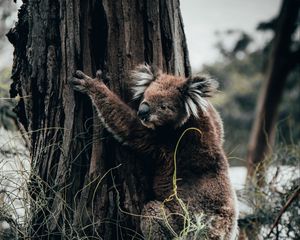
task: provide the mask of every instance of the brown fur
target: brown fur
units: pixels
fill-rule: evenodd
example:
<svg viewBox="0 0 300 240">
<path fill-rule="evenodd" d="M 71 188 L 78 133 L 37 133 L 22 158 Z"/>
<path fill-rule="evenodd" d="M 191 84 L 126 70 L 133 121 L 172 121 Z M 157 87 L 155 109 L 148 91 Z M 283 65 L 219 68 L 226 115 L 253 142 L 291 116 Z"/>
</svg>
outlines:
<svg viewBox="0 0 300 240">
<path fill-rule="evenodd" d="M 144 235 L 151 239 L 171 239 L 172 235 L 160 217 L 162 207 L 168 213 L 184 213 L 175 198 L 174 200 L 163 203 L 174 191 L 172 183 L 172 178 L 174 171 L 174 149 L 179 138 L 185 129 L 192 127 L 199 129 L 201 134 L 195 131 L 189 131 L 183 137 L 178 149 L 177 164 L 177 177 L 178 195 L 187 206 L 192 218 L 199 214 L 204 213 L 207 226 L 207 238 L 229 240 L 234 239 L 237 216 L 235 202 L 235 196 L 230 183 L 228 173 L 228 163 L 222 147 L 223 139 L 223 132 L 221 119 L 216 111 L 206 98 L 212 94 L 213 86 L 209 79 L 200 77 L 191 79 L 159 73 L 153 73 L 149 66 L 138 66 L 133 75 L 134 80 L 139 81 L 139 77 L 146 79 L 141 82 L 135 96 L 138 101 L 149 104 L 151 114 L 148 120 L 142 121 L 137 115 L 137 111 L 132 109 L 111 92 L 100 79 L 92 79 L 78 71 L 77 76 L 71 82 L 74 89 L 88 94 L 91 98 L 99 113 L 100 117 L 104 124 L 117 140 L 140 153 L 152 156 L 155 172 L 153 179 L 153 189 L 155 196 L 155 200 L 148 203 L 144 208 L 142 214 L 148 216 L 141 219 L 141 228 Z M 169 221 L 175 232 L 179 234 L 183 226 L 183 218 L 178 215 L 173 215 Z M 185 104 L 190 96 L 190 105 L 203 99 L 202 105 L 198 104 L 197 113 L 193 112 L 192 107 L 188 108 Z M 194 95 L 190 87 L 198 87 L 201 91 L 196 92 L 202 97 Z M 185 238 L 198 239 L 191 236 Z"/>
</svg>

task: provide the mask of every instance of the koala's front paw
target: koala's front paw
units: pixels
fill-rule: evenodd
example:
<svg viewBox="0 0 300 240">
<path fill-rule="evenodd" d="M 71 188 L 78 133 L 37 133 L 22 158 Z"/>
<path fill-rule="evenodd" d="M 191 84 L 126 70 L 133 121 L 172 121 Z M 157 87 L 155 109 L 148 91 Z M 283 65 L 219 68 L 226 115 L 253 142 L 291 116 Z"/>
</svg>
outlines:
<svg viewBox="0 0 300 240">
<path fill-rule="evenodd" d="M 82 72 L 83 71 L 77 70 L 75 73 L 73 78 L 69 80 L 69 83 L 74 90 L 77 91 L 84 93 L 86 93 L 88 89 L 89 82 L 93 80 L 88 76 L 86 75 Z"/>
<path fill-rule="evenodd" d="M 69 80 L 69 83 L 75 91 L 78 91 L 86 94 L 90 87 L 91 87 L 95 84 L 100 80 L 101 80 L 101 76 L 102 74 L 100 70 L 96 72 L 96 78 L 94 79 L 91 78 L 78 69 L 75 73 L 73 78 Z"/>
<path fill-rule="evenodd" d="M 83 73 L 82 71 L 78 70 L 75 73 L 73 78 L 69 80 L 69 83 L 74 90 L 82 93 L 86 93 L 90 90 L 95 88 L 98 84 L 102 84 L 103 83 L 102 78 L 103 75 L 101 70 L 98 70 L 96 73 L 96 78 L 94 78 L 94 79 Z"/>
</svg>

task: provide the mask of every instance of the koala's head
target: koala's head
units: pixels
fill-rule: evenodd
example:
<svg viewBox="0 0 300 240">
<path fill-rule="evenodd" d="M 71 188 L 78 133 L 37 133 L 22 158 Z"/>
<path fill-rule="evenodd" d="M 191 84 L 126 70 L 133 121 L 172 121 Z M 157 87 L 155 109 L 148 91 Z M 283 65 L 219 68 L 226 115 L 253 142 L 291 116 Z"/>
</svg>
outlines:
<svg viewBox="0 0 300 240">
<path fill-rule="evenodd" d="M 164 74 L 160 71 L 155 70 L 148 65 L 139 65 L 132 73 L 131 77 L 135 85 L 132 89 L 134 94 L 133 98 L 140 101 L 139 109 L 137 113 L 143 125 L 153 129 L 163 126 L 168 126 L 176 128 L 182 125 L 191 117 L 198 118 L 205 113 L 208 106 L 207 97 L 211 97 L 213 93 L 217 90 L 218 82 L 206 76 L 199 76 L 188 78 Z"/>
</svg>

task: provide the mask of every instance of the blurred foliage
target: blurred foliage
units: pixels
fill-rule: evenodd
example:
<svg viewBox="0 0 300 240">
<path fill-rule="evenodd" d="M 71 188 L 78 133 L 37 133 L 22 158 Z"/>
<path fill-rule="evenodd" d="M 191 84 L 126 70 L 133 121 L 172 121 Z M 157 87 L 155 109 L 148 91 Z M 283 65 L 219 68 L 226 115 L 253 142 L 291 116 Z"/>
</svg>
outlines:
<svg viewBox="0 0 300 240">
<path fill-rule="evenodd" d="M 16 123 L 16 116 L 13 110 L 14 105 L 15 107 L 15 102 L 13 99 L 9 99 L 9 91 L 11 80 L 10 81 L 11 70 L 11 66 L 3 66 L 1 63 L 0 74 L 0 127 L 4 127 L 6 129 L 13 130 L 17 130 Z M 6 0 L 0 0 L 0 55 L 2 58 L 5 51 L 8 44 L 9 44 L 5 36 L 9 29 L 13 26 L 16 12 L 17 8 L 16 4 L 12 1 Z"/>
<path fill-rule="evenodd" d="M 5 40 L 6 42 L 5 36 L 8 31 L 12 26 L 14 21 L 14 14 L 16 14 L 16 10 L 17 6 L 16 5 L 13 1 L 9 0 L 0 0 L 0 51 L 2 47 L 5 47 Z"/>
<path fill-rule="evenodd" d="M 232 164 L 243 164 L 247 151 L 247 146 L 253 121 L 255 116 L 255 111 L 257 100 L 262 84 L 265 79 L 266 66 L 270 52 L 270 48 L 272 41 L 267 41 L 263 47 L 255 50 L 250 51 L 249 45 L 253 39 L 246 33 L 240 31 L 238 40 L 234 46 L 230 49 L 226 48 L 221 40 L 216 45 L 221 55 L 221 60 L 209 65 L 205 65 L 201 71 L 209 74 L 216 78 L 220 83 L 220 88 L 222 92 L 216 96 L 213 100 L 223 119 L 225 128 L 225 138 L 226 136 L 225 147 L 226 151 Z M 300 86 L 299 82 L 300 76 L 300 69 L 298 67 L 291 72 L 288 78 L 280 108 L 279 117 L 277 123 L 277 141 L 283 141 L 287 144 L 298 143 L 300 139 L 300 123 L 300 110 L 299 106 L 300 98 Z M 229 35 L 237 31 L 230 30 L 225 33 Z"/>
<path fill-rule="evenodd" d="M 17 130 L 16 119 L 16 115 L 13 109 L 16 104 L 16 103 L 15 99 L 11 99 L 9 96 L 10 79 L 11 71 L 10 67 L 8 67 L 0 71 L 0 127 L 4 127 L 5 129 L 12 130 Z"/>
</svg>

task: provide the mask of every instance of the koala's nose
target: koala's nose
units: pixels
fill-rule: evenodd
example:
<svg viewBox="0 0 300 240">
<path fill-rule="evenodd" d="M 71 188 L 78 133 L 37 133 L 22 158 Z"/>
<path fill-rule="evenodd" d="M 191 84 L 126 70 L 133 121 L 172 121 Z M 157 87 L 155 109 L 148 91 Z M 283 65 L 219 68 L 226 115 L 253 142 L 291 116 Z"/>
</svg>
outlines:
<svg viewBox="0 0 300 240">
<path fill-rule="evenodd" d="M 147 119 L 149 115 L 150 111 L 150 107 L 148 103 L 143 103 L 139 106 L 138 113 L 137 111 L 138 116 L 142 119 Z"/>
</svg>

